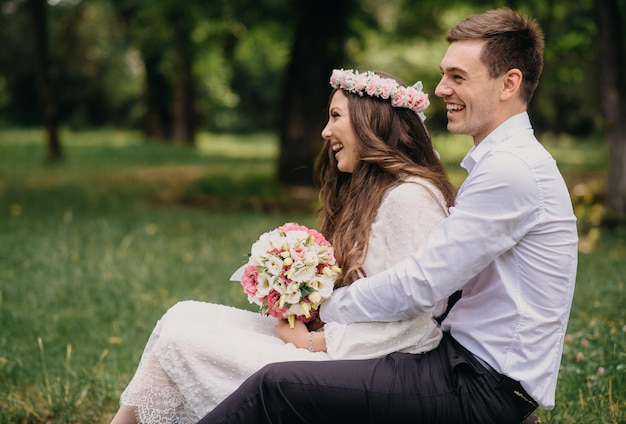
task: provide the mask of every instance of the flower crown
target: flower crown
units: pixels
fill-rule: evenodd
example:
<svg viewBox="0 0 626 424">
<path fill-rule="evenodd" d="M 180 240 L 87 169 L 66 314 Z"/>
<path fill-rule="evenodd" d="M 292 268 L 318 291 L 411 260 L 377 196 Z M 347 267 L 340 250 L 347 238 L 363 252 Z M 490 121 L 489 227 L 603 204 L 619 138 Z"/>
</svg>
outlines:
<svg viewBox="0 0 626 424">
<path fill-rule="evenodd" d="M 428 95 L 422 91 L 422 82 L 418 81 L 413 86 L 407 87 L 402 86 L 394 79 L 383 77 L 371 71 L 363 73 L 354 70 L 334 69 L 330 78 L 330 85 L 336 89 L 341 89 L 348 92 L 362 96 L 366 94 L 372 97 L 378 97 L 384 99 L 391 99 L 391 106 L 396 107 L 408 108 L 413 111 L 424 121 L 426 118 L 423 112 L 429 105 Z"/>
</svg>

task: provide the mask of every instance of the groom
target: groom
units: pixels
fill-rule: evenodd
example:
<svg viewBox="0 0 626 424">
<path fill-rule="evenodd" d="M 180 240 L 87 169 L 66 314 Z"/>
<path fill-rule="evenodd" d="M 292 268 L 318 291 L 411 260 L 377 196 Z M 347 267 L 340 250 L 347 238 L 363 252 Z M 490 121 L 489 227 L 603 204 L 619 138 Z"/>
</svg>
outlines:
<svg viewBox="0 0 626 424">
<path fill-rule="evenodd" d="M 321 318 L 326 322 L 394 321 L 431 311 L 436 303 L 460 289 L 463 293 L 441 324 L 445 335 L 439 347 L 420 355 L 394 353 L 378 360 L 272 363 L 255 374 L 199 423 L 361 423 L 519 423 L 538 407 L 553 408 L 560 360 L 573 296 L 577 264 L 577 228 L 568 191 L 552 157 L 535 138 L 526 110 L 542 73 L 543 34 L 534 21 L 506 8 L 467 17 L 448 33 L 449 47 L 441 62 L 442 79 L 434 92 L 446 102 L 449 132 L 471 135 L 475 144 L 461 163 L 468 173 L 449 216 L 433 230 L 425 246 L 397 267 L 336 290 L 331 299 L 321 307 Z"/>
</svg>

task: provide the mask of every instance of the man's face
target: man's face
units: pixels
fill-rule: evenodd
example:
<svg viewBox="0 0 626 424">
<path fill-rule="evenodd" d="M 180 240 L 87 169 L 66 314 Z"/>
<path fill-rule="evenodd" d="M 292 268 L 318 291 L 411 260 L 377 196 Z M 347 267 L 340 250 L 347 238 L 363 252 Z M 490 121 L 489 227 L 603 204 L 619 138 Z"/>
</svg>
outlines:
<svg viewBox="0 0 626 424">
<path fill-rule="evenodd" d="M 451 43 L 440 65 L 442 77 L 435 91 L 436 95 L 443 98 L 447 106 L 448 130 L 453 133 L 469 135 L 473 137 L 475 146 L 479 143 L 502 122 L 498 117 L 498 107 L 503 82 L 501 77 L 491 78 L 486 65 L 479 59 L 485 40 L 465 40 Z"/>
</svg>

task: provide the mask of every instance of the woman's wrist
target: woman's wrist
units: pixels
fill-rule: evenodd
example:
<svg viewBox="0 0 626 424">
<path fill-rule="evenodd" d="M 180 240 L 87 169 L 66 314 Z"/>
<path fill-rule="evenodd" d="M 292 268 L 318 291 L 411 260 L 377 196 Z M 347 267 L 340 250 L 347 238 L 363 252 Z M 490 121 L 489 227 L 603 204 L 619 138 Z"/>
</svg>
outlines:
<svg viewBox="0 0 626 424">
<path fill-rule="evenodd" d="M 309 350 L 309 352 L 326 352 L 326 348 L 325 337 L 324 331 L 309 331 L 303 339 L 303 345 L 297 346 Z"/>
</svg>

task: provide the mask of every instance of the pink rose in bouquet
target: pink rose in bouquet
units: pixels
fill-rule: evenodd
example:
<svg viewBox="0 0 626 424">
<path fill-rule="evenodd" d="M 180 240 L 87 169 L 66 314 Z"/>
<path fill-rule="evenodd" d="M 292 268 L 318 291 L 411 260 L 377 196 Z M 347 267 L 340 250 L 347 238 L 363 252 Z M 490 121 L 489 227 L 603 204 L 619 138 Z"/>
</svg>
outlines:
<svg viewBox="0 0 626 424">
<path fill-rule="evenodd" d="M 335 279 L 342 270 L 336 264 L 333 248 L 323 235 L 317 231 L 295 223 L 288 223 L 264 234 L 252 245 L 248 264 L 244 268 L 241 283 L 250 302 L 259 306 L 261 314 L 287 319 L 292 328 L 296 319 L 306 322 L 310 321 L 316 316 L 319 305 L 332 294 Z"/>
</svg>

